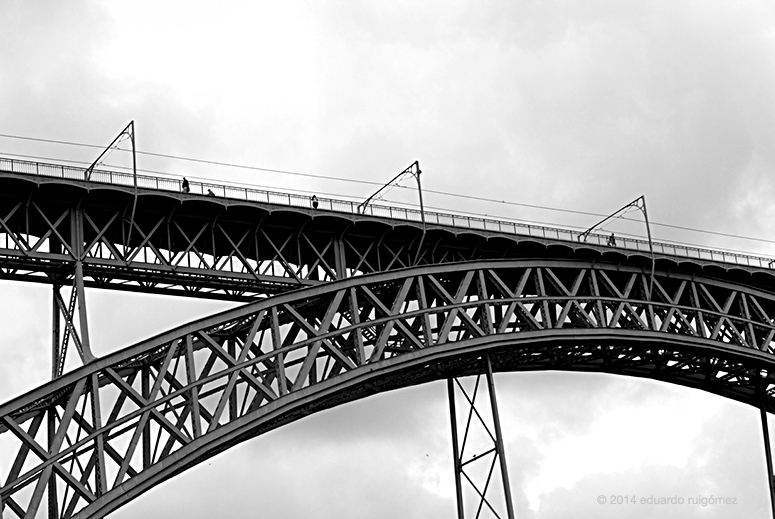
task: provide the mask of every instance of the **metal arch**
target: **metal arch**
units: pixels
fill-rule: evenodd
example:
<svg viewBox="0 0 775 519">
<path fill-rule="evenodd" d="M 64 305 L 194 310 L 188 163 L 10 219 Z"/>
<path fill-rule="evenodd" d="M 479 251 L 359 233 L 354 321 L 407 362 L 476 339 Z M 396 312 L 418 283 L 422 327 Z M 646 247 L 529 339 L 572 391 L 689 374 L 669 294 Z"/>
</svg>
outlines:
<svg viewBox="0 0 775 519">
<path fill-rule="evenodd" d="M 657 272 L 653 298 L 646 298 L 649 275 L 637 268 L 578 261 L 523 260 L 479 262 L 426 266 L 352 278 L 279 295 L 184 326 L 90 363 L 0 407 L 0 428 L 14 446 L 0 488 L 5 517 L 33 517 L 47 508 L 51 517 L 102 517 L 159 483 L 236 444 L 314 412 L 381 391 L 479 372 L 482 355 L 489 354 L 493 371 L 552 370 L 600 371 L 658 379 L 704 390 L 756 406 L 775 404 L 775 294 L 716 280 Z M 52 487 L 57 498 L 44 505 L 43 495 Z"/>
</svg>

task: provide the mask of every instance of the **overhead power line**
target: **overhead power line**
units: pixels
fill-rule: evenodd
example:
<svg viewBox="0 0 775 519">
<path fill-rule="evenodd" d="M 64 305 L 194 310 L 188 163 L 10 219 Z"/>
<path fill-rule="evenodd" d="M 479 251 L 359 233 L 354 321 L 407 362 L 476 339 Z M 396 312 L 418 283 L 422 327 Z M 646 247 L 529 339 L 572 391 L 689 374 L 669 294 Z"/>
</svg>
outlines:
<svg viewBox="0 0 775 519">
<path fill-rule="evenodd" d="M 369 185 L 381 186 L 383 183 L 364 180 L 341 177 L 336 177 L 268 168 L 194 158 L 137 150 L 136 154 L 190 162 L 251 170 L 276 173 L 310 178 L 314 178 Z M 15 139 L 58 144 L 102 149 L 104 146 L 56 140 L 29 137 L 4 134 L 0 134 L 0 137 Z"/>
<path fill-rule="evenodd" d="M 382 186 L 384 183 L 341 177 L 335 177 L 268 168 L 186 157 L 137 150 L 137 154 L 205 164 L 276 173 L 297 176 L 362 184 Z M 597 217 L 606 215 L 597 213 L 558 208 L 517 202 L 493 199 L 434 190 L 425 189 L 425 192 L 465 199 L 499 203 L 524 207 Z M 0 133 L 0 137 L 23 140 L 102 149 L 104 146 L 74 142 L 4 134 Z M 394 187 L 406 189 L 417 189 L 409 186 L 398 185 Z"/>
<path fill-rule="evenodd" d="M 383 186 L 383 183 L 343 177 L 336 177 L 246 165 L 143 151 L 137 150 L 137 154 L 204 164 L 275 173 L 303 177 L 337 181 L 357 184 Z M 602 213 L 559 208 L 555 207 L 475 196 L 430 189 L 422 189 L 425 192 L 462 199 L 470 200 L 565 213 L 586 216 L 601 217 L 608 216 Z M 740 235 L 651 221 L 652 225 L 668 228 L 717 236 L 758 242 L 775 244 L 775 240 Z M 91 148 L 101 149 L 105 147 L 99 145 L 0 133 L 0 137 L 14 139 Z M 80 163 L 77 161 L 64 161 L 60 159 L 22 155 L 6 154 L 6 155 L 45 160 L 57 160 L 65 162 Z M 156 174 L 171 175 L 165 172 L 137 169 L 141 171 Z M 417 188 L 400 184 L 394 187 L 412 190 Z M 621 220 L 640 222 L 635 219 L 622 217 Z"/>
</svg>

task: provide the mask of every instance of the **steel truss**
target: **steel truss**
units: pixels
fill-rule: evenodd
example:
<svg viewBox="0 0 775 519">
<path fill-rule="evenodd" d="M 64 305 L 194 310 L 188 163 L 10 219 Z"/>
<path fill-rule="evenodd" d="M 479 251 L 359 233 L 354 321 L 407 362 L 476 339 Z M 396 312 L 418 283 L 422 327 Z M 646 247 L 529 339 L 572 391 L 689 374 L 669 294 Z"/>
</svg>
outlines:
<svg viewBox="0 0 775 519">
<path fill-rule="evenodd" d="M 508 252 L 498 247 L 481 246 L 485 238 L 458 238 L 446 232 L 436 234 L 421 247 L 422 229 L 408 226 L 395 227 L 395 222 L 374 221 L 376 218 L 261 204 L 227 206 L 225 202 L 207 197 L 180 194 L 180 200 L 143 189 L 137 199 L 120 191 L 112 197 L 103 190 L 92 194 L 78 190 L 68 198 L 60 191 L 26 186 L 0 195 L 0 278 L 51 283 L 61 276 L 72 276 L 76 262 L 81 262 L 85 286 L 198 297 L 248 301 L 264 296 L 362 274 L 408 267 L 418 263 L 444 263 L 471 259 L 472 251 L 480 257 L 500 258 Z M 362 220 L 358 227 L 352 219 Z"/>
<path fill-rule="evenodd" d="M 55 284 L 53 288 L 52 337 L 52 356 L 51 360 L 52 372 L 52 379 L 61 376 L 65 369 L 69 344 L 72 342 L 76 349 L 81 363 L 91 362 L 95 358 L 91 351 L 86 310 L 85 293 L 82 278 L 76 274 L 69 289 L 70 295 L 63 297 L 61 285 Z"/>
<path fill-rule="evenodd" d="M 57 278 L 73 276 L 76 263 L 81 262 L 84 286 L 243 301 L 362 274 L 369 274 L 419 265 L 478 260 L 547 256 L 547 247 L 557 247 L 549 256 L 563 255 L 581 259 L 611 255 L 630 258 L 629 263 L 650 261 L 646 251 L 619 249 L 560 239 L 559 230 L 530 229 L 531 237 L 499 232 L 497 228 L 465 229 L 356 214 L 325 210 L 276 204 L 209 197 L 200 195 L 13 173 L 0 173 L 0 278 L 58 284 Z M 759 283 L 773 284 L 772 272 L 764 268 L 727 264 L 703 257 L 698 250 L 696 258 L 684 258 L 663 254 L 656 254 L 664 268 L 673 268 L 688 260 L 692 270 L 711 265 L 727 270 L 725 277 L 735 276 L 734 272 L 760 276 Z M 448 216 L 450 226 L 456 218 Z"/>
<path fill-rule="evenodd" d="M 503 440 L 490 358 L 487 353 L 482 360 L 483 367 L 476 376 L 473 388 L 467 390 L 459 378 L 451 378 L 447 380 L 452 435 L 453 459 L 455 474 L 457 513 L 459 519 L 464 519 L 466 512 L 464 500 L 464 480 L 475 493 L 475 512 L 473 516 L 478 519 L 484 511 L 486 517 L 515 519 Z M 462 395 L 465 401 L 466 417 L 461 443 L 460 439 L 461 424 L 457 414 L 456 394 Z M 486 392 L 488 393 L 489 413 L 485 413 L 481 405 L 477 406 L 477 396 L 481 396 L 480 384 L 483 373 L 486 379 Z M 503 493 L 494 499 L 492 491 L 488 497 L 488 490 L 492 490 L 493 473 L 499 474 Z M 484 438 L 484 449 L 479 442 L 481 452 L 467 453 L 477 448 L 470 445 L 469 440 L 474 437 L 476 428 Z M 497 502 L 502 498 L 506 510 L 497 510 Z"/>
<path fill-rule="evenodd" d="M 605 372 L 652 378 L 696 388 L 760 407 L 763 400 L 772 409 L 775 368 L 775 294 L 715 279 L 656 271 L 653 295 L 648 292 L 650 276 L 646 269 L 581 261 L 523 260 L 425 266 L 352 278 L 275 296 L 182 327 L 90 363 L 1 406 L 0 427 L 15 450 L 6 452 L 0 494 L 6 517 L 102 517 L 157 484 L 234 445 L 312 413 L 379 392 L 425 382 L 480 373 L 482 356 L 489 355 L 493 371 L 558 370 Z"/>
<path fill-rule="evenodd" d="M 84 288 L 90 287 L 244 301 L 345 278 L 426 264 L 453 263 L 472 260 L 529 257 L 545 254 L 547 246 L 563 247 L 562 253 L 581 256 L 624 255 L 625 251 L 589 245 L 534 237 L 521 237 L 482 230 L 459 230 L 410 222 L 405 222 L 305 208 L 236 201 L 197 195 L 125 186 L 4 173 L 0 177 L 0 278 L 53 284 L 56 295 L 63 286 L 73 285 L 71 296 L 53 296 L 57 309 L 53 316 L 52 376 L 62 374 L 67 361 L 68 343 L 72 341 L 82 359 L 90 358 Z M 754 269 L 761 283 L 773 284 L 772 272 Z M 631 262 L 648 261 L 640 252 L 629 251 Z M 405 171 L 420 179 L 417 162 Z M 676 258 L 661 257 L 661 262 L 675 266 Z"/>
</svg>

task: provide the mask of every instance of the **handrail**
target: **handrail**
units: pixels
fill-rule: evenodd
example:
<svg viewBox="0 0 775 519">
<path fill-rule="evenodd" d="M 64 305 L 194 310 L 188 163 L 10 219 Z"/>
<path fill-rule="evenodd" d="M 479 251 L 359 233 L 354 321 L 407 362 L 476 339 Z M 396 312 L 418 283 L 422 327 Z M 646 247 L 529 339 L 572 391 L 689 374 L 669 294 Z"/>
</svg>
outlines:
<svg viewBox="0 0 775 519">
<path fill-rule="evenodd" d="M 426 223 L 437 225 L 488 231 L 575 242 L 579 232 L 566 229 L 451 214 L 425 211 Z M 83 168 L 0 157 L 0 171 L 40 176 L 62 178 L 100 184 L 107 184 L 134 187 L 134 176 L 129 173 L 93 169 L 89 180 Z M 295 194 L 262 190 L 223 183 L 189 181 L 189 192 L 193 194 L 248 201 L 296 207 L 311 208 L 311 197 Z M 714 261 L 752 267 L 771 269 L 775 268 L 775 259 L 682 245 L 653 242 L 654 252 L 659 254 L 694 259 Z M 422 222 L 422 214 L 418 210 L 370 204 L 359 214 L 357 202 L 317 197 L 317 209 L 416 222 Z M 137 175 L 137 187 L 174 192 L 182 192 L 182 180 L 146 175 Z M 649 253 L 649 241 L 618 236 L 615 247 Z M 605 247 L 609 246 L 607 235 L 590 233 L 585 243 Z"/>
</svg>

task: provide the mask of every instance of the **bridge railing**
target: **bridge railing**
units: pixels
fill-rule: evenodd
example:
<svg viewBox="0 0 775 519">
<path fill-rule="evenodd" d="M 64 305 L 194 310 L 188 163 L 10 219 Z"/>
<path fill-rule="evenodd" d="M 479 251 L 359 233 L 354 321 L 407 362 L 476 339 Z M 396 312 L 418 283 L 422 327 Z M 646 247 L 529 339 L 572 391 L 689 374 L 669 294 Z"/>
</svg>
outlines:
<svg viewBox="0 0 775 519">
<path fill-rule="evenodd" d="M 469 216 L 425 211 L 425 220 L 429 224 L 488 231 L 547 239 L 577 242 L 580 232 L 560 228 L 481 218 Z M 0 171 L 61 178 L 130 187 L 134 187 L 135 177 L 131 173 L 94 169 L 88 179 L 85 169 L 70 166 L 26 161 L 0 157 Z M 312 203 L 310 196 L 263 190 L 221 183 L 189 181 L 189 192 L 195 194 L 287 206 L 310 208 Z M 710 249 L 658 242 L 652 242 L 656 254 L 722 262 L 757 268 L 775 269 L 775 259 Z M 361 214 L 421 223 L 422 215 L 419 210 L 371 204 L 361 210 L 356 202 L 325 198 L 318 198 L 318 209 L 354 214 Z M 176 192 L 182 192 L 182 180 L 148 175 L 136 175 L 136 181 L 139 188 Z M 638 251 L 648 254 L 650 250 L 648 241 L 619 236 L 614 247 Z M 608 246 L 609 235 L 591 233 L 585 238 L 585 243 L 603 247 Z"/>
</svg>

